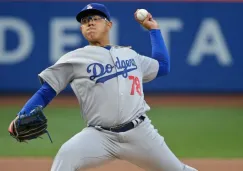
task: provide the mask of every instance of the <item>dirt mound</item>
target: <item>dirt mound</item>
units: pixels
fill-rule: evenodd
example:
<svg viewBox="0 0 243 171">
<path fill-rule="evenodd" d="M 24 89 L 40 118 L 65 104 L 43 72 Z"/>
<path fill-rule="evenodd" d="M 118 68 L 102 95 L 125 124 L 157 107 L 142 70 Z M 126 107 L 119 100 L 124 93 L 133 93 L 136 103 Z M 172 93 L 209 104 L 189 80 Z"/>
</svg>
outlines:
<svg viewBox="0 0 243 171">
<path fill-rule="evenodd" d="M 52 159 L 48 158 L 1 158 L 0 161 L 0 165 L 1 171 L 50 171 L 51 163 L 52 163 Z M 243 159 L 231 159 L 227 160 L 227 159 L 222 160 L 218 159 L 184 159 L 183 162 L 196 168 L 200 171 L 242 171 L 243 169 Z M 119 160 L 103 165 L 99 167 L 86 170 L 87 171 L 125 171 L 123 170 L 130 171 L 144 171 L 136 166 L 124 161 L 117 161 Z"/>
</svg>

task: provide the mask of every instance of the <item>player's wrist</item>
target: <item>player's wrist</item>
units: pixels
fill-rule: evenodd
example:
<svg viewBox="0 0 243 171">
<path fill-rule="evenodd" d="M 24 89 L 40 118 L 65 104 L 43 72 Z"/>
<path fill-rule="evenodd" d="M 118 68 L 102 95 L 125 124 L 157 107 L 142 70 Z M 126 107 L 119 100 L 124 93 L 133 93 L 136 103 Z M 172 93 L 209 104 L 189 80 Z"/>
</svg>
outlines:
<svg viewBox="0 0 243 171">
<path fill-rule="evenodd" d="M 153 34 L 160 33 L 161 32 L 160 29 L 152 29 L 148 31 L 150 32 L 148 33 Z"/>
</svg>

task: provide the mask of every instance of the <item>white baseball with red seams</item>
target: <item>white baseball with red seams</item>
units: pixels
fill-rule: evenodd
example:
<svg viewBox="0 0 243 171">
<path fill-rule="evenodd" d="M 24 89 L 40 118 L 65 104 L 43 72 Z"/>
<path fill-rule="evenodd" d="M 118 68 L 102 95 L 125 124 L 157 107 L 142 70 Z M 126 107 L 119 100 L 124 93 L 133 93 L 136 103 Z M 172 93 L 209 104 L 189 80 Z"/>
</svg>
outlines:
<svg viewBox="0 0 243 171">
<path fill-rule="evenodd" d="M 148 13 L 149 12 L 145 9 L 139 9 L 136 14 L 138 20 L 142 21 L 147 17 Z"/>
</svg>

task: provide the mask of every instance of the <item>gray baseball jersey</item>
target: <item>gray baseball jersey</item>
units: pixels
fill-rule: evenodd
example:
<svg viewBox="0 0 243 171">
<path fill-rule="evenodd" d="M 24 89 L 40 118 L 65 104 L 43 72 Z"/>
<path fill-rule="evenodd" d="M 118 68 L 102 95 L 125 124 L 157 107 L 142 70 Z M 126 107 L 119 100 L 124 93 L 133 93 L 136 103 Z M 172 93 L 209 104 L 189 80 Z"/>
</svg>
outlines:
<svg viewBox="0 0 243 171">
<path fill-rule="evenodd" d="M 147 170 L 156 171 L 196 171 L 196 169 L 190 167 L 180 162 L 178 158 L 172 153 L 165 143 L 163 137 L 159 135 L 146 114 L 146 112 L 150 109 L 144 100 L 143 88 L 142 83 L 150 81 L 156 77 L 158 71 L 159 65 L 157 61 L 151 58 L 140 55 L 131 49 L 126 47 L 113 46 L 110 50 L 102 47 L 94 46 L 89 45 L 66 54 L 59 59 L 56 63 L 39 74 L 39 76 L 42 82 L 46 81 L 58 94 L 70 83 L 72 88 L 76 95 L 80 104 L 84 120 L 90 125 L 107 127 L 119 125 L 133 120 L 142 114 L 146 119 L 134 128 L 128 131 L 116 133 L 95 127 L 86 127 L 62 145 L 57 154 L 50 171 L 75 171 L 94 167 L 116 159 L 126 160 Z"/>
<path fill-rule="evenodd" d="M 142 83 L 150 81 L 156 77 L 158 70 L 158 61 L 151 58 L 140 55 L 133 50 L 127 47 L 114 46 L 109 50 L 103 47 L 93 46 L 90 45 L 70 52 L 61 57 L 56 63 L 39 74 L 42 82 L 45 81 L 55 90 L 57 94 L 63 90 L 70 83 L 73 90 L 78 99 L 82 112 L 84 120 L 90 125 L 98 125 L 107 127 L 121 124 L 130 121 L 136 117 L 145 113 L 149 108 L 149 107 L 144 100 L 143 88 Z"/>
</svg>

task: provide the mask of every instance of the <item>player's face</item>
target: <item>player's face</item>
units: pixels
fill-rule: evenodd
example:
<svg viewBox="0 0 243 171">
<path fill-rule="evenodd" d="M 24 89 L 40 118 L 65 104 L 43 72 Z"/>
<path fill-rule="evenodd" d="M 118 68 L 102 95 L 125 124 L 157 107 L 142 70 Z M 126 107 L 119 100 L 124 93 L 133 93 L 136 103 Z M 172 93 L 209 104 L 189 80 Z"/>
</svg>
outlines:
<svg viewBox="0 0 243 171">
<path fill-rule="evenodd" d="M 81 19 L 81 29 L 82 33 L 87 40 L 92 43 L 103 41 L 103 40 L 108 38 L 109 31 L 112 25 L 112 23 L 108 21 L 105 17 L 97 15 L 90 15 Z"/>
</svg>

